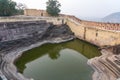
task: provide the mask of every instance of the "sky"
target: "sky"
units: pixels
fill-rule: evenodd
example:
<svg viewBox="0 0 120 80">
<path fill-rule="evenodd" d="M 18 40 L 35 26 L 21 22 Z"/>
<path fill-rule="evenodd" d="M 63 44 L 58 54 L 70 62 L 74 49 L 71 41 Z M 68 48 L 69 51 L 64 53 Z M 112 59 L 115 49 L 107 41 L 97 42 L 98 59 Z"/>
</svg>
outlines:
<svg viewBox="0 0 120 80">
<path fill-rule="evenodd" d="M 120 12 L 120 0 L 58 0 L 61 4 L 62 5 L 60 9 L 61 9 L 61 13 L 63 13 L 77 16 L 78 17 L 87 17 L 98 18 L 102 18 L 112 13 L 119 12 Z M 27 5 L 27 8 L 32 9 L 30 8 L 35 9 L 46 9 L 46 2 L 49 0 L 12 0 L 15 1 L 18 3 L 22 3 Z"/>
</svg>

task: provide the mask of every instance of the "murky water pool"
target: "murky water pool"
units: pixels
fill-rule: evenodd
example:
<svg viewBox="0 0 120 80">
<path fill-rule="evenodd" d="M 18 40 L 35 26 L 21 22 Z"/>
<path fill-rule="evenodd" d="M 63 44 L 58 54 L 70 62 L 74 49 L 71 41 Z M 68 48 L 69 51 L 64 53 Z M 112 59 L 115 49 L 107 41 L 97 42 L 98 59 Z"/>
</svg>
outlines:
<svg viewBox="0 0 120 80">
<path fill-rule="evenodd" d="M 30 50 L 25 52 L 21 58 L 15 63 L 18 68 L 19 71 L 27 77 L 31 78 L 31 77 L 35 79 L 36 80 L 92 80 L 92 77 L 93 69 L 88 65 L 87 64 L 88 59 L 92 58 L 96 56 L 100 56 L 101 54 L 97 47 L 83 41 L 77 39 L 75 40 L 63 43 L 57 44 L 45 44 L 41 46 Z"/>
</svg>

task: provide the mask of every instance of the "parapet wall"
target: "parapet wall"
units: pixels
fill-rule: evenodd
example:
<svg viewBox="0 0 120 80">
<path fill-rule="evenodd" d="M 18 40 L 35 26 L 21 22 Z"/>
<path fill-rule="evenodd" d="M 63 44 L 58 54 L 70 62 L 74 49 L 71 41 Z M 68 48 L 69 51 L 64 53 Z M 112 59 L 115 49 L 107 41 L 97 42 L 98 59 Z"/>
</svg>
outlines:
<svg viewBox="0 0 120 80">
<path fill-rule="evenodd" d="M 89 21 L 81 20 L 77 18 L 74 16 L 68 16 L 70 15 L 66 16 L 67 18 L 71 19 L 77 23 L 79 24 L 88 25 L 88 27 L 99 29 L 104 30 L 111 30 L 120 31 L 120 24 L 118 23 L 109 23 L 97 22 Z"/>
<path fill-rule="evenodd" d="M 49 23 L 53 23 L 55 25 L 59 25 L 65 23 L 65 20 L 64 22 L 65 18 L 63 17 L 44 17 L 36 16 L 38 17 L 34 16 L 15 16 L 11 17 L 0 17 L 0 22 L 17 22 L 30 21 L 42 21 L 40 20 L 44 21 L 43 20 Z"/>
<path fill-rule="evenodd" d="M 109 23 L 95 22 L 89 21 L 81 20 L 75 17 L 76 16 L 68 15 L 60 14 L 61 17 L 64 17 L 64 21 L 65 19 L 66 18 L 71 19 L 76 23 L 86 25 L 91 28 L 94 28 L 104 30 L 112 30 L 119 31 L 120 29 L 120 24 L 116 23 Z M 25 9 L 24 11 L 24 15 L 29 16 L 33 16 L 46 17 L 50 17 L 50 15 L 44 10 L 30 9 Z M 50 19 L 54 20 L 52 18 Z M 53 22 L 55 21 L 51 21 Z M 46 20 L 47 20 L 47 19 L 46 18 Z"/>
<path fill-rule="evenodd" d="M 69 26 L 76 36 L 76 37 L 89 42 L 96 45 L 101 47 L 108 46 L 120 45 L 120 24 L 106 23 L 95 22 L 85 21 L 80 20 L 73 16 L 68 16 L 67 22 L 66 22 L 68 26 Z"/>
</svg>

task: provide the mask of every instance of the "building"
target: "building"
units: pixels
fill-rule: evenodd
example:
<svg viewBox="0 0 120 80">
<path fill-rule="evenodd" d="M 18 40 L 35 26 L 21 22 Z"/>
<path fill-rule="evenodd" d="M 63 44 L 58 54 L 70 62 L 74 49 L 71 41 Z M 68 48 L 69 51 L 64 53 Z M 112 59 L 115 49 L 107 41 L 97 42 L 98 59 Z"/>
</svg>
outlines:
<svg viewBox="0 0 120 80">
<path fill-rule="evenodd" d="M 44 17 L 49 16 L 51 16 L 45 11 L 47 10 L 43 10 L 31 9 L 25 9 L 24 11 L 24 15 L 29 16 L 44 16 L 42 17 L 46 16 Z"/>
</svg>

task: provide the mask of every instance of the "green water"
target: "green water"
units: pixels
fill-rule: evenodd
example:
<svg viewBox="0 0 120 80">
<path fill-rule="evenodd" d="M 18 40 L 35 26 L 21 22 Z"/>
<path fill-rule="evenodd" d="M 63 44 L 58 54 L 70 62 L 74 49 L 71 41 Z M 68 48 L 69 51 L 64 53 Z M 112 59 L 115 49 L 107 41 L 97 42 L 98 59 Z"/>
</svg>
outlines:
<svg viewBox="0 0 120 80">
<path fill-rule="evenodd" d="M 101 55 L 99 50 L 94 46 L 92 45 L 77 39 L 75 40 L 63 43 L 57 44 L 45 44 L 41 46 L 30 50 L 25 52 L 21 58 L 15 63 L 18 68 L 19 72 L 20 72 L 26 76 L 27 77 L 31 78 L 31 77 L 35 79 L 36 80 L 92 80 L 92 76 L 93 70 L 90 66 L 87 65 L 87 60 L 96 56 L 97 56 Z"/>
</svg>

